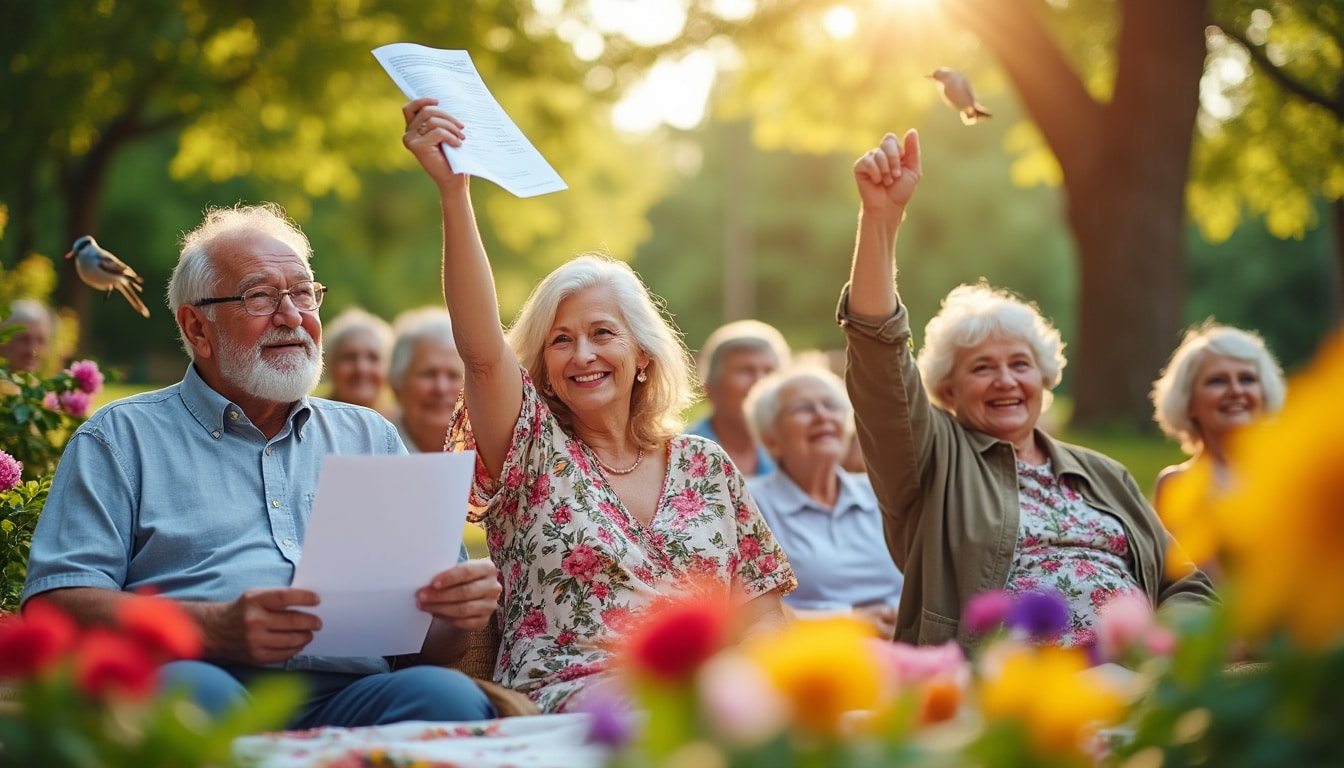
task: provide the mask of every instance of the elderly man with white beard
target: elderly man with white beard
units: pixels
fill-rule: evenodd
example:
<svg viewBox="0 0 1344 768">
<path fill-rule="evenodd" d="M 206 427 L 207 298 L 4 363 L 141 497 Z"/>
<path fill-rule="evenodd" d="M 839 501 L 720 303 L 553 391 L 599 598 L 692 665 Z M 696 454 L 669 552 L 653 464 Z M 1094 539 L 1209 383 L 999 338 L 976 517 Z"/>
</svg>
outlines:
<svg viewBox="0 0 1344 768">
<path fill-rule="evenodd" d="M 181 383 L 104 406 L 71 436 L 34 535 L 23 598 L 56 603 L 84 624 L 113 623 L 117 604 L 135 592 L 149 591 L 179 602 L 197 622 L 204 639 L 203 660 L 174 661 L 163 667 L 164 686 L 184 685 L 205 711 L 216 716 L 248 697 L 245 686 L 261 674 L 302 675 L 311 696 L 287 725 L 292 728 L 375 725 L 409 720 L 456 721 L 492 718 L 496 712 L 470 678 L 444 667 L 466 650 L 467 631 L 484 626 L 499 599 L 497 571 L 488 560 L 460 562 L 438 574 L 413 597 L 433 618 L 420 657 L 431 664 L 392 671 L 384 658 L 319 657 L 302 653 L 321 621 L 303 608 L 318 604 L 314 592 L 290 587 L 325 454 L 405 454 L 397 429 L 372 410 L 307 396 L 322 374 L 320 305 L 327 289 L 313 279 L 308 240 L 277 205 L 210 209 L 200 225 L 185 236 L 167 296 L 191 363 Z"/>
</svg>

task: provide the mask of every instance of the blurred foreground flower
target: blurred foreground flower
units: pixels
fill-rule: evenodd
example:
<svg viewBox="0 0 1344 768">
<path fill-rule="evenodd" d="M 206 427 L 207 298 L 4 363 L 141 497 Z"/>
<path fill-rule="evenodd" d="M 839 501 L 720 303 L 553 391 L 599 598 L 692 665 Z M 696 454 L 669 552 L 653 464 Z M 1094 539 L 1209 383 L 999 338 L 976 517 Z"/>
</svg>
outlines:
<svg viewBox="0 0 1344 768">
<path fill-rule="evenodd" d="M 116 627 L 96 626 L 81 630 L 63 610 L 40 597 L 29 601 L 23 613 L 0 617 L 0 681 L 17 686 L 18 700 L 0 711 L 0 764 L 52 768 L 190 766 L 225 766 L 231 761 L 233 738 L 281 726 L 303 695 L 288 681 L 273 680 L 252 690 L 252 703 L 214 723 L 178 691 L 161 692 L 159 670 L 161 663 L 199 655 L 202 643 L 196 626 L 176 603 L 162 598 L 132 596 L 118 604 Z"/>
</svg>

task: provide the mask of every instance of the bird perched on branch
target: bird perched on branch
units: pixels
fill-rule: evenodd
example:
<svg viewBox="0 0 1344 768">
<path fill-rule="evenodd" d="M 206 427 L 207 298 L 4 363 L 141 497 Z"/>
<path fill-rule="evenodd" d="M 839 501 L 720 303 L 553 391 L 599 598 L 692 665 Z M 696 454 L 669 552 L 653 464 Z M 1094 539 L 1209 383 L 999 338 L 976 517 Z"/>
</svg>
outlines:
<svg viewBox="0 0 1344 768">
<path fill-rule="evenodd" d="M 992 116 L 977 100 L 970 82 L 964 75 L 957 71 L 946 67 L 939 67 L 927 76 L 936 80 L 944 102 L 959 112 L 963 123 L 971 126 L 980 120 Z"/>
<path fill-rule="evenodd" d="M 92 236 L 84 236 L 76 240 L 71 251 L 64 256 L 68 259 L 74 258 L 76 271 L 83 282 L 96 290 L 105 291 L 108 297 L 113 289 L 118 290 L 143 317 L 149 317 L 149 310 L 138 295 L 142 291 L 143 279 L 134 270 L 111 253 L 99 246 Z"/>
</svg>

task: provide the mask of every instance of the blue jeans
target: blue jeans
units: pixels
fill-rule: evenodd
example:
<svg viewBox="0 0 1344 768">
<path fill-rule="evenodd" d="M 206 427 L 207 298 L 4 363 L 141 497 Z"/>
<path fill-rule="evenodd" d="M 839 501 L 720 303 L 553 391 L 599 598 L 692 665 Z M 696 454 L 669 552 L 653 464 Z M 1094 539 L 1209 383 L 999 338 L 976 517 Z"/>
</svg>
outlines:
<svg viewBox="0 0 1344 768">
<path fill-rule="evenodd" d="M 163 687 L 185 689 L 193 701 L 213 718 L 250 699 L 246 686 L 263 675 L 297 676 L 308 686 L 309 698 L 285 725 L 289 729 L 302 729 L 326 726 L 357 727 L 418 720 L 438 722 L 454 722 L 493 719 L 498 713 L 470 678 L 458 671 L 438 666 L 416 666 L 387 673 L 360 675 L 325 672 L 294 672 L 236 665 L 219 665 L 202 661 L 177 661 L 165 665 L 161 670 Z"/>
</svg>

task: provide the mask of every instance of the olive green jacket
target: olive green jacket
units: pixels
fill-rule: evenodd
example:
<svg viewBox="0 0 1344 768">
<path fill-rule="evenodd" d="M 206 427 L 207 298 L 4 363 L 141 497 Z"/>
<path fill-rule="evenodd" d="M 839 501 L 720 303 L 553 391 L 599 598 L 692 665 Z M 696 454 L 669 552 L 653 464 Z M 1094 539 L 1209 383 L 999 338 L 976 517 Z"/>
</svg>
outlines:
<svg viewBox="0 0 1344 768">
<path fill-rule="evenodd" d="M 856 414 L 857 433 L 883 516 L 888 549 L 905 578 L 894 639 L 914 644 L 938 644 L 954 638 L 966 646 L 970 639 L 960 626 L 961 609 L 974 594 L 1005 587 L 1018 538 L 1020 503 L 1013 445 L 962 425 L 950 413 L 930 403 L 912 353 L 909 320 L 904 304 L 886 321 L 848 314 L 846 285 L 836 314 L 847 338 L 846 383 Z M 1165 575 L 1165 551 L 1171 539 L 1128 471 L 1120 463 L 1090 450 L 1053 440 L 1038 429 L 1036 434 L 1060 479 L 1077 490 L 1089 505 L 1112 515 L 1122 523 L 1130 545 L 1132 573 L 1154 606 L 1209 605 L 1218 599 L 1206 574 L 1193 569 L 1177 581 Z"/>
</svg>

